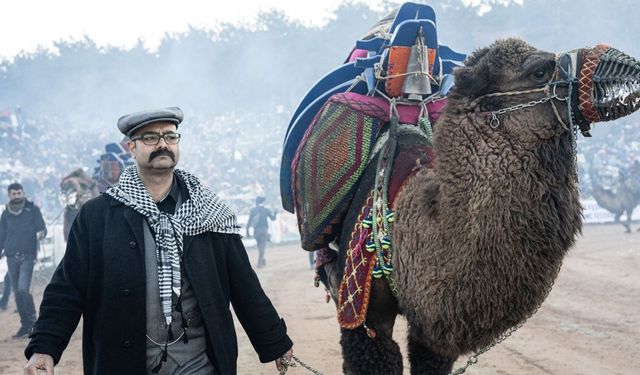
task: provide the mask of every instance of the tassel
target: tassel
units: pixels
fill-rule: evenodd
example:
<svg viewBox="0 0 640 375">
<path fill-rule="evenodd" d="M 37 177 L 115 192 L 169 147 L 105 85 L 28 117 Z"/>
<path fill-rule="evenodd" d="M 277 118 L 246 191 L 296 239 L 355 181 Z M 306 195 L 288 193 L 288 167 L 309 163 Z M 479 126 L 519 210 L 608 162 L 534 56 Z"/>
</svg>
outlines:
<svg viewBox="0 0 640 375">
<path fill-rule="evenodd" d="M 167 349 L 168 345 L 166 340 L 165 345 L 165 346 L 161 354 L 161 357 L 158 363 L 151 371 L 152 373 L 157 374 L 160 370 L 162 367 L 163 362 L 166 362 L 167 360 Z"/>
<path fill-rule="evenodd" d="M 391 245 L 391 238 L 387 235 L 385 235 L 380 241 L 381 245 L 383 249 L 389 249 Z"/>
<path fill-rule="evenodd" d="M 150 371 L 154 374 L 157 374 L 160 370 L 162 366 L 162 361 L 161 361 Z"/>
<path fill-rule="evenodd" d="M 186 331 L 189 326 L 189 321 L 185 320 L 182 304 L 182 294 L 181 294 L 177 302 L 176 309 L 180 314 L 181 319 L 181 323 L 183 331 L 182 335 L 183 339 L 183 343 L 186 344 L 188 343 L 188 338 L 187 331 Z"/>
<path fill-rule="evenodd" d="M 368 337 L 372 339 L 376 338 L 377 334 L 375 330 L 370 328 L 365 325 L 367 324 L 363 324 L 363 326 Z"/>
<path fill-rule="evenodd" d="M 383 273 L 382 269 L 380 268 L 378 264 L 375 264 L 374 268 L 372 272 L 374 278 L 378 279 L 382 277 Z"/>
<path fill-rule="evenodd" d="M 376 250 L 376 246 L 374 241 L 370 240 L 371 241 L 368 241 L 365 247 L 368 252 L 372 252 Z"/>
<path fill-rule="evenodd" d="M 385 263 L 382 268 L 384 274 L 387 275 L 391 274 L 393 271 L 393 266 L 391 264 Z"/>
<path fill-rule="evenodd" d="M 362 226 L 367 229 L 371 227 L 373 223 L 371 216 L 368 217 L 362 221 Z"/>
<path fill-rule="evenodd" d="M 171 341 L 174 340 L 174 336 L 172 331 L 171 326 L 172 323 L 171 322 L 168 326 L 167 341 Z"/>
<path fill-rule="evenodd" d="M 183 343 L 186 344 L 188 343 L 188 337 L 186 329 L 186 327 L 183 327 Z"/>
<path fill-rule="evenodd" d="M 395 219 L 395 213 L 393 211 L 389 211 L 385 217 L 386 217 L 388 223 L 393 223 Z"/>
</svg>

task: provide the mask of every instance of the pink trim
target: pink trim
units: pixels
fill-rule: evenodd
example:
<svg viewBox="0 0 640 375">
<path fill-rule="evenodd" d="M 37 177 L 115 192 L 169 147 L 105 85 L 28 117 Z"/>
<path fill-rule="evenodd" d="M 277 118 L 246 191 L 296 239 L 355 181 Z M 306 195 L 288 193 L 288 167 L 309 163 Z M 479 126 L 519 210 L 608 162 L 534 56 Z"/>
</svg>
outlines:
<svg viewBox="0 0 640 375">
<path fill-rule="evenodd" d="M 367 50 L 359 49 L 354 49 L 348 59 L 348 61 L 349 63 L 354 61 L 358 58 L 366 58 L 368 53 Z"/>
</svg>

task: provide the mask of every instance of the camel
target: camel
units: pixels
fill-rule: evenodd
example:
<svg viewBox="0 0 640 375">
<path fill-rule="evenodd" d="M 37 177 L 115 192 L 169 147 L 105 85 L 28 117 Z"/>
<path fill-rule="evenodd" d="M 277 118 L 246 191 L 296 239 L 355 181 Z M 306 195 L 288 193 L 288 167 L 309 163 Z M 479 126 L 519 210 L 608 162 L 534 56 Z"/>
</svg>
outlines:
<svg viewBox="0 0 640 375">
<path fill-rule="evenodd" d="M 77 215 L 81 206 L 89 200 L 99 194 L 96 183 L 82 168 L 78 168 L 62 179 L 60 185 L 61 190 L 60 195 L 61 200 L 64 205 L 63 233 L 66 242 L 68 238 L 71 226 Z"/>
<path fill-rule="evenodd" d="M 436 158 L 427 164 L 417 163 L 412 174 L 405 179 L 390 210 L 395 216 L 391 231 L 392 244 L 386 276 L 373 279 L 365 323 L 352 329 L 340 329 L 344 374 L 402 374 L 403 365 L 399 347 L 391 336 L 397 314 L 404 314 L 408 323 L 408 351 L 412 374 L 449 374 L 457 358 L 467 353 L 480 353 L 502 339 L 534 313 L 547 296 L 568 250 L 573 246 L 582 224 L 575 153 L 578 125 L 586 136 L 593 116 L 585 118 L 572 107 L 571 85 L 558 85 L 560 60 L 555 54 L 539 50 L 518 39 L 504 39 L 474 52 L 454 74 L 455 84 L 442 114 L 433 127 L 433 148 Z M 372 180 L 362 179 L 342 223 L 341 233 L 335 240 L 339 251 L 338 260 L 324 263 L 320 271 L 334 301 L 339 297 L 346 259 L 350 251 L 353 229 L 365 225 L 360 214 L 372 192 Z M 638 92 L 631 91 L 620 102 L 625 108 L 617 112 L 620 117 L 636 110 Z M 639 85 L 640 63 L 624 56 L 635 75 L 612 83 Z"/>
<path fill-rule="evenodd" d="M 591 193 L 599 206 L 614 214 L 614 222 L 622 224 L 625 228 L 625 233 L 631 233 L 631 220 L 634 209 L 640 204 L 640 180 L 639 176 L 630 175 L 632 176 L 619 176 L 613 189 L 606 189 L 598 184 L 594 183 L 592 188 Z M 626 214 L 626 221 L 621 223 L 620 219 L 623 214 Z"/>
</svg>

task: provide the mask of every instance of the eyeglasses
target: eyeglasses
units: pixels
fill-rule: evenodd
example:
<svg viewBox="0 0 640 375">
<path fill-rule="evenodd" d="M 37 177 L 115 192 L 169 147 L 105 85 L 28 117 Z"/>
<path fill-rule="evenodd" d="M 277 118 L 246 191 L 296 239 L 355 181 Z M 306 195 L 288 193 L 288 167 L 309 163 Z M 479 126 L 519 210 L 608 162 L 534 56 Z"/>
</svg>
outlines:
<svg viewBox="0 0 640 375">
<path fill-rule="evenodd" d="M 141 140 L 145 145 L 157 145 L 162 137 L 164 139 L 165 143 L 169 145 L 173 145 L 178 144 L 181 136 L 179 133 L 165 133 L 161 134 L 157 133 L 147 133 L 140 136 L 132 137 L 131 141 Z"/>
</svg>

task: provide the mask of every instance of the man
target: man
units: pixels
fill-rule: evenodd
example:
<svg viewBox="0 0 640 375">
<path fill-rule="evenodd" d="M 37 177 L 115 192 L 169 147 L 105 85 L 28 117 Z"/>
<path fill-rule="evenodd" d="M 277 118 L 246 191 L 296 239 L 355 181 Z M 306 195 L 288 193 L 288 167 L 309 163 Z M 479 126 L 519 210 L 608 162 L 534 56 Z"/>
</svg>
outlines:
<svg viewBox="0 0 640 375">
<path fill-rule="evenodd" d="M 250 212 L 250 213 L 246 229 L 246 233 L 247 237 L 250 237 L 250 228 L 253 227 L 253 236 L 256 241 L 259 253 L 257 265 L 258 268 L 262 268 L 266 265 L 265 254 L 266 245 L 269 239 L 268 223 L 267 219 L 275 220 L 276 214 L 269 209 L 263 206 L 265 198 L 260 196 L 256 198 L 256 205 Z"/>
<path fill-rule="evenodd" d="M 262 289 L 249 261 L 239 235 L 235 216 L 212 191 L 202 185 L 196 177 L 175 167 L 179 160 L 179 134 L 176 129 L 183 119 L 183 112 L 176 107 L 134 113 L 119 118 L 119 130 L 130 138 L 129 144 L 135 164 L 124 171 L 117 185 L 83 205 L 71 230 L 65 256 L 44 293 L 40 313 L 24 355 L 29 358 L 24 374 L 37 374 L 38 369 L 45 369 L 51 375 L 80 319 L 83 315 L 83 358 L 85 374 L 236 374 L 237 345 L 230 303 L 262 362 L 274 361 L 279 369 L 283 355 L 288 361 L 292 355 L 292 343 L 286 333 L 286 327 Z"/>
<path fill-rule="evenodd" d="M 4 255 L 7 259 L 8 272 L 10 277 L 21 322 L 21 327 L 13 337 L 20 338 L 27 335 L 35 322 L 36 312 L 30 289 L 33 271 L 37 255 L 38 241 L 46 237 L 46 227 L 41 213 L 38 207 L 26 199 L 22 186 L 18 183 L 12 183 L 8 187 L 9 202 L 0 217 L 0 257 Z"/>
</svg>

